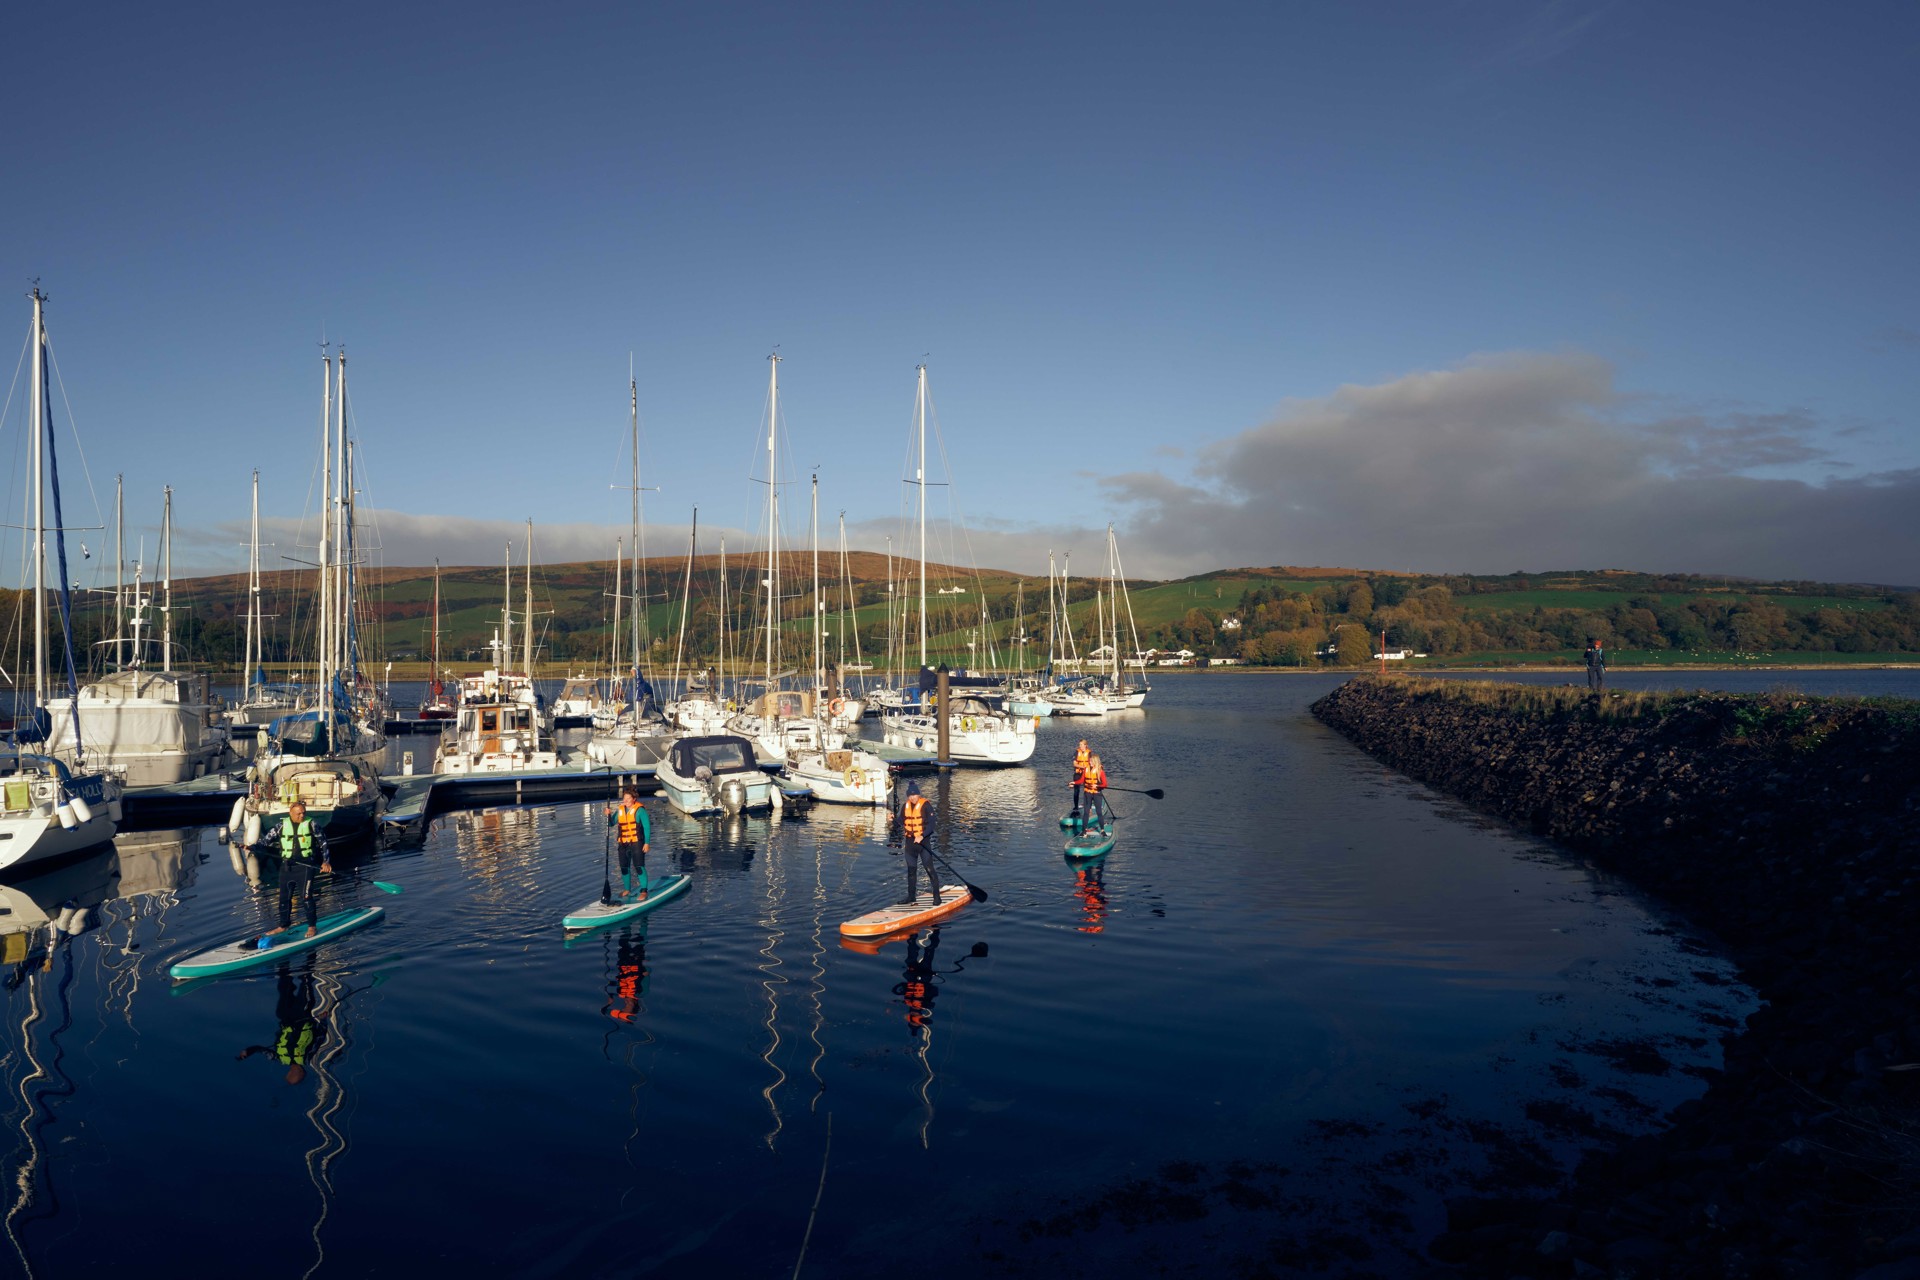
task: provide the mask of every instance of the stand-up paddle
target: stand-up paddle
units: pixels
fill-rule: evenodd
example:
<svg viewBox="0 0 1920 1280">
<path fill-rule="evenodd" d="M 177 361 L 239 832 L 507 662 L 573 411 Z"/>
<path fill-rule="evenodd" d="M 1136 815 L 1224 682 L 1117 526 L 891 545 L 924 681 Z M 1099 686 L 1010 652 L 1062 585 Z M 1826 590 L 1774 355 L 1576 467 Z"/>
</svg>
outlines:
<svg viewBox="0 0 1920 1280">
<path fill-rule="evenodd" d="M 983 902 L 987 901 L 990 895 L 982 888 L 970 882 L 937 853 L 933 853 L 929 844 L 929 852 L 935 861 L 949 873 L 954 876 L 967 891 L 973 899 Z"/>
<path fill-rule="evenodd" d="M 1164 788 L 1140 789 L 1120 786 L 1109 783 L 1106 789 L 1141 794 L 1156 800 L 1163 799 L 1165 795 Z"/>
<path fill-rule="evenodd" d="M 610 878 L 610 853 L 612 834 L 612 821 L 609 813 L 603 840 L 603 886 L 600 900 L 603 906 L 612 906 L 615 901 L 611 891 Z"/>
</svg>

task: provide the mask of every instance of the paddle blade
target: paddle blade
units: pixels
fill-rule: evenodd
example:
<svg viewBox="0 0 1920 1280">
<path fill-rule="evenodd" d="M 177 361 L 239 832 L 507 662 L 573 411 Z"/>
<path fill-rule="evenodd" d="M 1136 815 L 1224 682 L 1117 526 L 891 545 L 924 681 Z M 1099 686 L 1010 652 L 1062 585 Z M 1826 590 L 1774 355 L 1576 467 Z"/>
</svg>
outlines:
<svg viewBox="0 0 1920 1280">
<path fill-rule="evenodd" d="M 1144 791 L 1145 795 L 1156 800 L 1163 799 L 1165 795 L 1164 789 L 1159 788 L 1155 788 Z"/>
<path fill-rule="evenodd" d="M 402 887 L 394 883 L 375 880 L 370 882 L 377 888 L 388 894 L 398 895 L 404 892 Z"/>
<path fill-rule="evenodd" d="M 971 896 L 976 900 L 982 902 L 988 901 L 990 895 L 982 888 L 967 882 L 966 886 Z"/>
</svg>

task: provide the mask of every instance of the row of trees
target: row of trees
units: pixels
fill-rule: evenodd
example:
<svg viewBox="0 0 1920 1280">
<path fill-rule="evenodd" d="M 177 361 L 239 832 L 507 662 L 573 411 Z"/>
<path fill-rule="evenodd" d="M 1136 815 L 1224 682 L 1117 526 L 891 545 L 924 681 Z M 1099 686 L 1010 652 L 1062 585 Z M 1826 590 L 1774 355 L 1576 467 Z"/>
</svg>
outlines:
<svg viewBox="0 0 1920 1280">
<path fill-rule="evenodd" d="M 1441 656 L 1485 651 L 1538 652 L 1582 649 L 1589 636 L 1611 649 L 1697 651 L 1873 653 L 1920 652 L 1920 594 L 1895 594 L 1807 610 L 1791 610 L 1765 595 L 1698 595 L 1681 601 L 1649 593 L 1628 595 L 1604 608 L 1465 609 L 1447 585 L 1360 579 L 1298 591 L 1279 586 L 1249 588 L 1235 610 L 1195 608 L 1156 634 L 1153 643 L 1162 648 L 1188 648 L 1205 658 L 1236 658 L 1246 663 L 1293 666 L 1366 661 L 1384 632 L 1388 646 Z"/>
</svg>

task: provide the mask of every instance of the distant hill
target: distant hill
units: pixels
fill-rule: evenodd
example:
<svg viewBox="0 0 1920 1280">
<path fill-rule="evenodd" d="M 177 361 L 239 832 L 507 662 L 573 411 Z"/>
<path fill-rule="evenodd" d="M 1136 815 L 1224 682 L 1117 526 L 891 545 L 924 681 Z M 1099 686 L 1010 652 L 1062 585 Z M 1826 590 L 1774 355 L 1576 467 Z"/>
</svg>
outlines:
<svg viewBox="0 0 1920 1280">
<path fill-rule="evenodd" d="M 1920 650 L 1920 597 L 1907 588 L 1659 574 L 1610 569 L 1495 575 L 1421 575 L 1341 567 L 1251 565 L 1168 581 L 1130 580 L 1122 602 L 1122 650 L 1166 650 L 1250 665 L 1306 666 L 1370 660 L 1379 642 L 1453 664 L 1569 660 L 1592 634 L 1612 648 L 1616 661 L 1751 661 L 1762 655 L 1824 656 L 1837 661 L 1899 660 Z M 725 644 L 735 658 L 764 653 L 766 598 L 762 557 L 728 556 L 723 590 L 721 557 L 703 554 L 689 567 L 685 557 L 657 556 L 643 561 L 641 595 L 650 665 L 671 665 L 677 650 L 705 663 Z M 930 658 L 962 665 L 1041 665 L 1048 650 L 1048 590 L 1045 576 L 928 565 Z M 893 648 L 900 649 L 901 606 L 918 599 L 918 563 L 870 552 L 821 555 L 821 603 L 829 657 L 883 663 L 889 651 L 888 600 L 895 600 Z M 534 566 L 534 622 L 541 659 L 596 669 L 612 661 L 615 571 L 608 561 Z M 418 659 L 430 653 L 434 569 L 380 565 L 357 572 L 362 651 L 373 661 Z M 237 665 L 245 634 L 246 577 L 230 574 L 175 582 L 175 641 L 193 661 Z M 499 628 L 505 585 L 498 565 L 441 568 L 441 651 L 448 666 L 472 667 Z M 268 659 L 299 660 L 310 648 L 315 571 L 274 570 L 261 575 Z M 781 665 L 810 660 L 813 556 L 789 551 L 781 558 Z M 1056 652 L 1090 652 L 1097 616 L 1112 634 L 1105 581 L 1075 577 L 1068 584 L 1064 622 L 1056 623 Z M 90 594 L 76 602 L 79 629 L 88 643 L 112 634 L 111 599 Z M 515 651 L 523 641 L 525 574 L 514 571 Z M 631 565 L 622 566 L 619 611 L 630 620 Z M 907 649 L 918 659 L 918 625 L 911 622 Z M 1 609 L 25 595 L 0 592 Z"/>
</svg>

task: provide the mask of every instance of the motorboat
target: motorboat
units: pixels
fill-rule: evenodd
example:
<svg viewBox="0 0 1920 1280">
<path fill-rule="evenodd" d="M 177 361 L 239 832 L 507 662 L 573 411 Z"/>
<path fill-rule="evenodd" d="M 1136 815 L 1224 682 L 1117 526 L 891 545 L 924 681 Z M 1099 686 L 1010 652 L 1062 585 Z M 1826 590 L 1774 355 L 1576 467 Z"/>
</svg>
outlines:
<svg viewBox="0 0 1920 1280">
<path fill-rule="evenodd" d="M 678 739 L 656 767 L 655 778 L 668 802 L 682 813 L 696 816 L 718 813 L 730 814 L 771 807 L 774 803 L 775 784 L 760 767 L 751 741 L 735 733 Z"/>
</svg>

